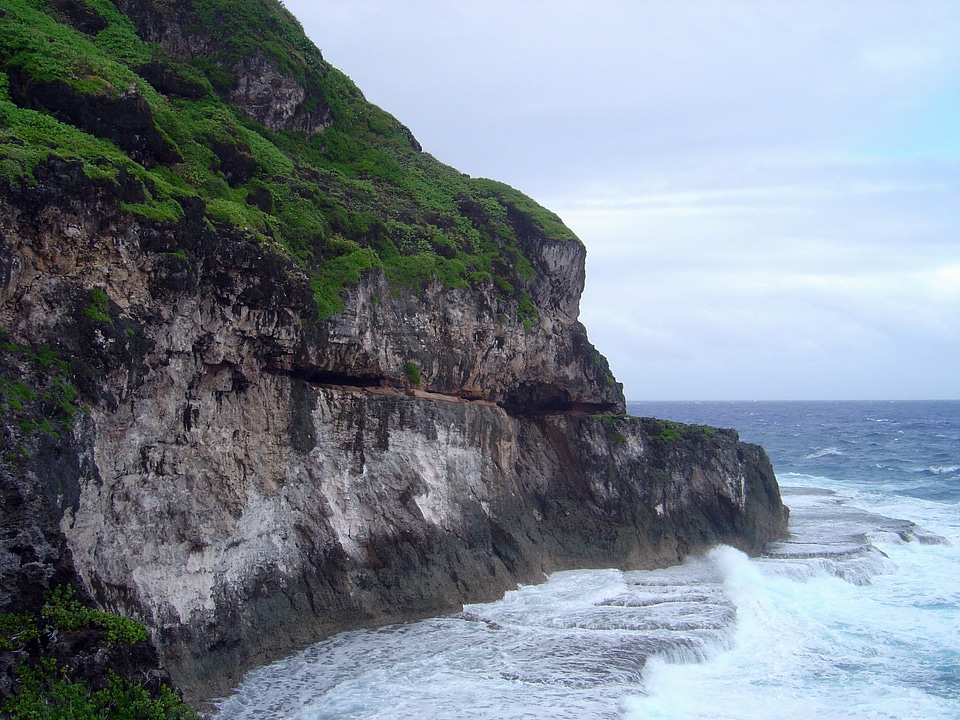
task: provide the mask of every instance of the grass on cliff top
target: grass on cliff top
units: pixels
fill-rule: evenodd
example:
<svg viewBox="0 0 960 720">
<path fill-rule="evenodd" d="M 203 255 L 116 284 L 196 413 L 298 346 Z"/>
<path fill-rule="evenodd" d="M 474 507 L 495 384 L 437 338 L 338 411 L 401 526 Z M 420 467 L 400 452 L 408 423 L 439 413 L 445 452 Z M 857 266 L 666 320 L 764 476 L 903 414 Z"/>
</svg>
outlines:
<svg viewBox="0 0 960 720">
<path fill-rule="evenodd" d="M 663 442 L 671 442 L 699 435 L 703 435 L 709 437 L 713 437 L 715 433 L 715 428 L 703 425 L 692 425 L 666 420 L 658 419 L 654 421 L 657 432 L 649 437 L 653 440 Z"/>
<path fill-rule="evenodd" d="M 340 293 L 367 271 L 380 267 L 394 286 L 419 290 L 436 279 L 449 289 L 492 284 L 501 299 L 500 313 L 531 326 L 537 315 L 528 298 L 536 274 L 523 249 L 529 237 L 542 236 L 559 242 L 576 239 L 559 218 L 513 188 L 494 181 L 469 178 L 420 151 L 410 132 L 389 114 L 367 102 L 348 76 L 327 64 L 290 13 L 276 0 L 195 0 L 186 19 L 183 4 L 155 4 L 155 13 L 170 13 L 170 22 L 187 20 L 186 31 L 204 39 L 211 52 L 202 58 L 178 59 L 139 37 L 135 25 L 107 0 L 77 0 L 71 4 L 38 0 L 0 0 L 4 29 L 0 37 L 0 182 L 25 188 L 37 184 L 39 170 L 51 158 L 79 162 L 89 178 L 115 184 L 133 178 L 142 196 L 126 200 L 121 207 L 148 222 L 176 222 L 183 217 L 182 197 L 203 197 L 210 227 L 253 233 L 263 244 L 290 257 L 309 272 L 322 319 L 344 308 Z M 138 161 L 111 139 L 110 132 L 28 99 L 33 89 L 60 81 L 92 105 L 121 97 L 146 107 L 158 134 L 179 160 Z M 300 112 L 330 124 L 320 132 L 270 131 L 228 101 L 243 63 L 262 60 L 305 87 L 307 95 Z M 144 78 L 146 67 L 159 68 L 184 91 L 158 90 Z"/>
</svg>

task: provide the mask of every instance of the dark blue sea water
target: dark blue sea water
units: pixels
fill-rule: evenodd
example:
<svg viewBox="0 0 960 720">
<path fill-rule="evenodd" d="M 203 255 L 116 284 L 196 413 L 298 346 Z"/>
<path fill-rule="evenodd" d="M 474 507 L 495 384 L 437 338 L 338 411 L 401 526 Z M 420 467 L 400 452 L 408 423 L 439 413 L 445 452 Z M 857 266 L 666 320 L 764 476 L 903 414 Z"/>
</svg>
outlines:
<svg viewBox="0 0 960 720">
<path fill-rule="evenodd" d="M 744 440 L 763 444 L 774 463 L 791 515 L 791 538 L 769 546 L 764 557 L 753 559 L 723 546 L 678 567 L 649 572 L 575 571 L 554 574 L 544 585 L 521 587 L 496 603 L 468 606 L 461 615 L 336 636 L 288 659 L 253 672 L 221 706 L 219 718 L 569 718 L 795 720 L 820 718 L 957 720 L 960 716 L 960 402 L 888 403 L 630 403 L 631 414 L 738 428 Z"/>
<path fill-rule="evenodd" d="M 901 495 L 927 500 L 953 502 L 960 500 L 960 401 L 902 401 L 898 402 L 679 402 L 628 403 L 629 414 L 657 417 L 685 422 L 737 428 L 743 440 L 763 445 L 773 462 L 782 483 L 789 484 L 789 476 L 795 474 L 830 478 L 830 483 L 868 493 L 887 493 L 894 497 Z"/>
</svg>

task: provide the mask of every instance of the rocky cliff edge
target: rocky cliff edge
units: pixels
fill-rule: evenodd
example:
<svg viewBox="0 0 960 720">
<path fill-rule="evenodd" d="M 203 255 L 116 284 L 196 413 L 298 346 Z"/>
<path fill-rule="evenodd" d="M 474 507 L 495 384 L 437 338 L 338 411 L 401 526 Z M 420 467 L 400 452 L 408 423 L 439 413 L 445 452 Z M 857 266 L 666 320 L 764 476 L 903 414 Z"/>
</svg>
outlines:
<svg viewBox="0 0 960 720">
<path fill-rule="evenodd" d="M 0 8 L 7 26 L 0 59 L 0 280 L 3 536 L 0 545 L 0 613 L 34 607 L 57 585 L 73 584 L 98 607 L 136 618 L 149 628 L 166 668 L 196 703 L 228 691 L 244 671 L 338 630 L 450 611 L 563 567 L 659 566 L 723 541 L 753 552 L 785 531 L 785 515 L 772 469 L 761 448 L 740 443 L 735 433 L 626 417 L 621 389 L 576 317 L 584 279 L 585 248 L 553 215 L 506 185 L 463 176 L 422 152 L 409 130 L 372 105 L 306 41 L 292 17 L 277 2 L 4 2 Z"/>
</svg>

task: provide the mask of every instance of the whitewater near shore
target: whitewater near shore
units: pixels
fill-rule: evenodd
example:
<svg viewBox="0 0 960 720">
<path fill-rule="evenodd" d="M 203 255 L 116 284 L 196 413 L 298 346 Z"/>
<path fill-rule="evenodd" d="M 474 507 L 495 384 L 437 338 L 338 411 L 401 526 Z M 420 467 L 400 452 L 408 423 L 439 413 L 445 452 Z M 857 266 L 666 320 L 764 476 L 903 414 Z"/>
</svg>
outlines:
<svg viewBox="0 0 960 720">
<path fill-rule="evenodd" d="M 628 406 L 633 414 L 653 414 L 685 422 L 737 426 L 745 440 L 764 443 L 773 459 L 791 512 L 791 538 L 769 545 L 763 557 L 754 559 L 726 546 L 675 567 L 646 572 L 578 571 L 555 573 L 544 585 L 524 586 L 495 603 L 469 606 L 455 616 L 336 636 L 296 656 L 251 673 L 233 695 L 221 702 L 218 718 L 464 718 L 739 718 L 956 718 L 960 706 L 960 403 L 662 403 Z"/>
</svg>

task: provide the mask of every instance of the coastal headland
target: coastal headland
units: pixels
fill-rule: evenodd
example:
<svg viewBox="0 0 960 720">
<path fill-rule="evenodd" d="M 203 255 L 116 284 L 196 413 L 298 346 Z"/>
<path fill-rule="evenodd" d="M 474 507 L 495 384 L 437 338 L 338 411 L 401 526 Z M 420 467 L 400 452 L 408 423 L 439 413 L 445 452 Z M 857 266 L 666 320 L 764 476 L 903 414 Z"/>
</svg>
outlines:
<svg viewBox="0 0 960 720">
<path fill-rule="evenodd" d="M 345 75 L 329 65 L 280 2 L 272 0 L 87 0 L 2 0 L 0 51 L 0 492 L 0 613 L 43 613 L 52 592 L 68 586 L 85 607 L 133 618 L 150 632 L 136 663 L 147 672 L 161 666 L 195 706 L 230 690 L 244 672 L 337 631 L 448 612 L 567 567 L 658 567 L 723 542 L 754 553 L 786 531 L 786 515 L 771 465 L 762 448 L 740 442 L 735 431 L 627 417 L 621 388 L 578 320 L 586 249 L 557 216 L 503 183 L 466 176 L 430 157 L 401 122 L 369 103 Z M 25 644 L 5 650 L 3 696 L 17 693 L 14 666 L 30 654 Z M 108 667 L 84 664 L 90 683 Z"/>
</svg>

